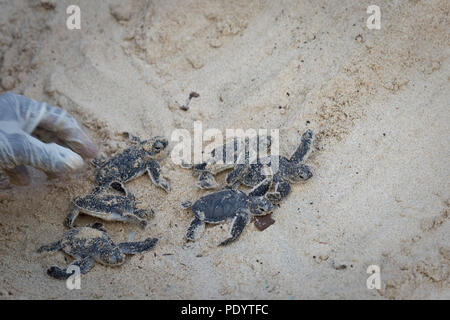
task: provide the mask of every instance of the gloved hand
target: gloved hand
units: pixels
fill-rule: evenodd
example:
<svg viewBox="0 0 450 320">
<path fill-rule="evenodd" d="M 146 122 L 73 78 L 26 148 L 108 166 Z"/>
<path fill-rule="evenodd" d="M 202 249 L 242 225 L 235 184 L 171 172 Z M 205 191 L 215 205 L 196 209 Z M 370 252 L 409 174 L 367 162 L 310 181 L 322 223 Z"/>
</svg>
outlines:
<svg viewBox="0 0 450 320">
<path fill-rule="evenodd" d="M 49 173 L 57 173 L 75 170 L 83 165 L 82 157 L 89 158 L 94 157 L 97 152 L 96 147 L 92 141 L 82 130 L 74 118 L 62 109 L 48 105 L 11 92 L 0 94 L 0 168 L 19 180 L 19 184 L 28 184 L 29 176 L 25 166 L 31 166 Z M 72 150 L 53 143 L 46 144 L 30 135 L 38 127 L 42 128 L 55 133 L 58 138 L 66 143 Z"/>
</svg>

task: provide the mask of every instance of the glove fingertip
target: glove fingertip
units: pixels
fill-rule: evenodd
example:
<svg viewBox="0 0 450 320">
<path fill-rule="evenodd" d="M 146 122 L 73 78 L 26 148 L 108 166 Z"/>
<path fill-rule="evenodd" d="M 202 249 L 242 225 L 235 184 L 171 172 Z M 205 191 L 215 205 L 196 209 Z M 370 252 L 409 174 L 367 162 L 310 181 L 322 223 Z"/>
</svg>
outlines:
<svg viewBox="0 0 450 320">
<path fill-rule="evenodd" d="M 64 160 L 65 164 L 67 169 L 72 170 L 72 171 L 80 169 L 83 166 L 84 162 L 82 158 L 77 154 L 73 152 L 69 153 L 68 153 Z"/>
<path fill-rule="evenodd" d="M 98 150 L 96 146 L 93 142 L 86 142 L 83 146 L 82 150 L 80 150 L 81 154 L 86 158 L 95 158 L 98 152 Z"/>
<path fill-rule="evenodd" d="M 78 128 L 72 128 L 61 130 L 58 134 L 59 138 L 66 142 L 69 147 L 76 152 L 85 158 L 94 158 L 97 154 L 98 151 L 96 146 L 93 142 L 82 130 Z"/>
<path fill-rule="evenodd" d="M 48 171 L 55 172 L 74 171 L 79 169 L 83 166 L 84 162 L 81 156 L 69 149 L 61 146 L 57 144 L 51 143 L 53 144 L 45 145 L 49 152 L 46 152 L 54 159 L 48 159 L 46 163 L 51 164 Z"/>
</svg>

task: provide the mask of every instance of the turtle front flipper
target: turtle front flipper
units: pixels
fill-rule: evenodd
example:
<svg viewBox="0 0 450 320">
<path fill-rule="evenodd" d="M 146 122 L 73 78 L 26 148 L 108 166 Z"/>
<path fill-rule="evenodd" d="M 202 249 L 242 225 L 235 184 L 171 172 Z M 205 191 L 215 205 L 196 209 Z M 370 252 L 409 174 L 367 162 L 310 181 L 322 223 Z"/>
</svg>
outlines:
<svg viewBox="0 0 450 320">
<path fill-rule="evenodd" d="M 155 238 L 149 238 L 145 240 L 138 242 L 125 242 L 118 244 L 118 246 L 123 253 L 126 254 L 134 254 L 141 253 L 147 251 L 151 249 L 155 246 L 159 239 Z"/>
<path fill-rule="evenodd" d="M 141 139 L 138 137 L 129 132 L 122 132 L 122 135 L 130 140 L 130 142 L 131 142 L 135 144 L 139 144 L 141 143 Z"/>
<path fill-rule="evenodd" d="M 186 209 L 187 209 L 191 208 L 194 204 L 194 203 L 188 200 L 185 201 L 181 203 L 181 208 Z"/>
<path fill-rule="evenodd" d="M 226 178 L 226 182 L 229 186 L 237 184 L 245 173 L 248 171 L 248 167 L 246 165 L 242 164 L 238 164 L 227 176 Z"/>
<path fill-rule="evenodd" d="M 73 204 L 69 213 L 64 222 L 64 225 L 69 228 L 72 228 L 75 220 L 78 216 L 80 212 L 78 208 L 75 204 Z"/>
<path fill-rule="evenodd" d="M 215 189 L 219 186 L 218 185 L 213 175 L 208 171 L 202 171 L 199 176 L 196 185 L 201 189 Z"/>
<path fill-rule="evenodd" d="M 133 223 L 137 223 L 141 228 L 141 229 L 145 229 L 148 223 L 146 219 L 139 216 L 138 216 L 135 211 L 134 214 L 125 216 L 121 215 L 117 220 L 118 221 L 124 221 Z M 111 219 L 111 221 L 116 221 L 116 219 Z"/>
<path fill-rule="evenodd" d="M 94 261 L 95 260 L 90 257 L 85 257 L 87 258 L 80 259 L 73 262 L 65 269 L 63 269 L 57 266 L 53 266 L 48 269 L 47 272 L 48 275 L 56 279 L 64 280 L 67 279 L 74 274 L 75 274 L 75 268 L 73 267 L 78 267 L 80 271 L 81 274 L 84 274 L 88 272 L 94 265 Z"/>
<path fill-rule="evenodd" d="M 171 189 L 168 183 L 165 179 L 161 174 L 161 170 L 160 166 L 158 162 L 154 160 L 150 160 L 147 165 L 147 171 L 150 178 L 154 184 L 163 189 L 167 192 L 170 192 Z"/>
<path fill-rule="evenodd" d="M 146 219 L 155 215 L 155 211 L 151 208 L 147 209 L 136 209 L 134 212 L 134 214 L 138 217 L 142 219 Z"/>
<path fill-rule="evenodd" d="M 257 185 L 249 192 L 249 196 L 264 196 L 270 189 L 272 185 L 272 180 L 271 178 L 267 178 L 261 182 Z"/>
<path fill-rule="evenodd" d="M 232 224 L 230 228 L 230 237 L 220 243 L 220 246 L 224 246 L 229 244 L 237 239 L 241 234 L 250 220 L 250 212 L 246 209 L 239 209 L 236 216 L 235 217 L 232 222 Z"/>
<path fill-rule="evenodd" d="M 314 133 L 311 129 L 307 129 L 303 134 L 301 138 L 301 143 L 293 154 L 290 159 L 291 162 L 298 163 L 305 159 L 305 158 L 311 149 L 311 146 L 313 142 Z"/>
<path fill-rule="evenodd" d="M 205 226 L 204 221 L 203 221 L 197 217 L 195 217 L 191 222 L 186 234 L 186 238 L 191 241 L 194 241 L 200 237 L 200 236 L 203 232 L 205 228 Z"/>
</svg>

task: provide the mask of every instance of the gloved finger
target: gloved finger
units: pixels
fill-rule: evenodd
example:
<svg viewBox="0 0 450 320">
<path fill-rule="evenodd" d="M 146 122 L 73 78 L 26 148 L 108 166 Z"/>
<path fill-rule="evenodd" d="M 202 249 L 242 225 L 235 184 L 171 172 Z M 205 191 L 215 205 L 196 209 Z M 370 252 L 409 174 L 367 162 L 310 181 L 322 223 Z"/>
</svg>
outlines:
<svg viewBox="0 0 450 320">
<path fill-rule="evenodd" d="M 3 133 L 0 146 L 0 161 L 4 168 L 10 169 L 20 165 L 28 165 L 49 172 L 57 172 L 72 171 L 81 168 L 83 164 L 83 159 L 76 153 L 55 143 L 46 144 L 35 138 L 25 133 Z"/>
<path fill-rule="evenodd" d="M 25 165 L 21 165 L 9 170 L 5 170 L 5 171 L 9 178 L 9 182 L 12 184 L 21 186 L 25 186 L 30 184 L 31 180 L 29 172 Z"/>
<path fill-rule="evenodd" d="M 46 105 L 41 119 L 38 126 L 56 133 L 58 137 L 70 146 L 72 150 L 87 158 L 91 158 L 95 157 L 97 150 L 96 146 L 78 124 L 76 120 L 72 116 L 62 109 Z"/>
<path fill-rule="evenodd" d="M 23 131 L 30 133 L 34 131 L 37 126 L 56 133 L 58 137 L 76 152 L 87 158 L 96 157 L 97 149 L 93 142 L 81 128 L 73 117 L 62 109 L 10 92 L 0 95 L 0 105 L 2 112 L 2 117 L 4 121 L 16 120 Z"/>
<path fill-rule="evenodd" d="M 62 140 L 66 142 L 70 147 L 73 150 L 81 155 L 85 158 L 94 158 L 98 151 L 96 146 L 89 137 L 85 134 L 83 130 L 77 126 L 78 127 L 73 127 L 65 129 L 62 129 L 57 132 L 57 136 Z M 69 117 L 71 116 L 67 114 Z"/>
</svg>

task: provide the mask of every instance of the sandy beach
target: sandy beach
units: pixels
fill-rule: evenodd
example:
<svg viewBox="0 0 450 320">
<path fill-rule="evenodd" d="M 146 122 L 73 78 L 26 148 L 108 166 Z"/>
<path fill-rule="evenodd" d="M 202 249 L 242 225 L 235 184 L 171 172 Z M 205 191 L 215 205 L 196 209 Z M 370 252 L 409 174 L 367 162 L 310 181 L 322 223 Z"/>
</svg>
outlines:
<svg viewBox="0 0 450 320">
<path fill-rule="evenodd" d="M 157 237 L 160 241 L 151 252 L 129 257 L 123 267 L 111 268 L 98 264 L 81 279 L 81 290 L 67 290 L 65 282 L 50 278 L 45 272 L 50 265 L 66 266 L 72 259 L 62 253 L 36 254 L 37 247 L 58 240 L 73 197 L 88 193 L 95 185 L 94 168 L 87 163 L 82 172 L 51 179 L 34 169 L 32 185 L 11 188 L 3 178 L 0 193 L 0 299 L 450 299 L 450 177 L 449 2 L 445 0 L 419 1 L 240 1 L 174 0 L 162 1 L 0 0 L 0 93 L 11 91 L 60 107 L 73 115 L 97 144 L 101 154 L 110 158 L 130 145 L 121 132 L 130 132 L 144 139 L 159 135 L 169 139 L 176 128 L 193 132 L 195 121 L 202 121 L 203 129 L 252 128 L 280 129 L 280 153 L 289 157 L 299 144 L 302 132 L 311 128 L 317 136 L 307 163 L 315 175 L 305 183 L 292 185 L 291 193 L 273 214 L 274 224 L 261 232 L 250 222 L 238 241 L 224 248 L 217 245 L 227 237 L 229 224 L 209 225 L 200 240 L 189 243 L 184 237 L 193 215 L 179 206 L 183 200 L 196 200 L 209 191 L 197 189 L 193 173 L 171 162 L 172 142 L 160 163 L 173 191 L 166 193 L 143 176 L 126 184 L 144 205 L 153 207 L 156 213 L 144 231 L 134 224 L 104 222 L 110 236 L 117 242 Z M 69 30 L 66 25 L 68 5 L 78 5 L 81 11 L 81 30 Z M 367 29 L 367 6 L 377 4 L 381 11 L 381 29 Z M 380 266 L 381 289 L 367 289 L 368 266 Z M 180 109 L 193 91 L 200 95 L 191 100 L 188 111 Z M 76 222 L 79 226 L 99 220 L 83 215 Z M 216 180 L 223 186 L 225 174 L 219 174 Z"/>
</svg>

